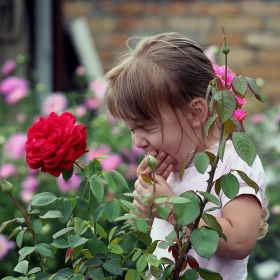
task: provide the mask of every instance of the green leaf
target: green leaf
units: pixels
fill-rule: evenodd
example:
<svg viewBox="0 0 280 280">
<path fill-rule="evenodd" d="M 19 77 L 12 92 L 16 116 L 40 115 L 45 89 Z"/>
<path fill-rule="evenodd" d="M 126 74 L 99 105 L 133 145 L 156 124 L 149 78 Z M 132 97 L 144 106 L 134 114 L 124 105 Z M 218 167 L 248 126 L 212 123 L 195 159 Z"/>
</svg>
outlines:
<svg viewBox="0 0 280 280">
<path fill-rule="evenodd" d="M 220 142 L 218 150 L 218 154 L 221 161 L 223 161 L 223 159 L 226 143 L 227 137 L 224 137 Z"/>
<path fill-rule="evenodd" d="M 154 203 L 161 204 L 166 202 L 167 201 L 167 197 L 165 196 L 161 196 L 159 197 L 158 197 L 154 199 Z"/>
<path fill-rule="evenodd" d="M 71 247 L 75 247 L 74 248 L 86 243 L 89 240 L 80 236 L 75 235 L 71 235 L 68 237 L 68 241 L 71 245 Z"/>
<path fill-rule="evenodd" d="M 73 208 L 72 207 L 72 203 L 68 200 L 70 199 L 65 198 L 63 199 L 58 201 L 57 205 L 56 206 L 56 210 L 58 210 L 62 215 L 63 216 L 58 219 L 63 223 L 67 223 L 71 217 Z"/>
<path fill-rule="evenodd" d="M 200 194 L 207 200 L 211 202 L 216 205 L 220 205 L 220 201 L 219 200 L 216 196 L 212 194 L 207 192 L 199 191 Z"/>
<path fill-rule="evenodd" d="M 117 230 L 118 226 L 114 226 L 116 227 L 113 227 L 110 231 L 108 239 L 108 240 L 110 243 L 112 239 L 116 230 Z"/>
<path fill-rule="evenodd" d="M 137 260 L 140 256 L 142 252 L 140 251 L 142 250 L 138 250 L 133 254 L 132 259 L 133 262 Z"/>
<path fill-rule="evenodd" d="M 140 277 L 140 275 L 138 271 L 133 269 L 129 269 L 126 274 L 125 279 L 126 280 L 138 280 L 142 279 Z"/>
<path fill-rule="evenodd" d="M 245 95 L 248 87 L 248 83 L 245 77 L 241 75 L 237 76 L 239 77 L 234 77 L 232 81 L 232 87 L 234 92 L 238 97 L 243 98 L 244 98 Z"/>
<path fill-rule="evenodd" d="M 150 270 L 151 273 L 154 278 L 155 279 L 159 279 L 159 278 L 162 274 L 163 270 L 162 272 L 162 269 L 153 265 L 151 265 L 149 270 Z"/>
<path fill-rule="evenodd" d="M 228 138 L 228 135 L 232 133 L 236 127 L 236 124 L 233 119 L 237 120 L 235 118 L 231 118 L 229 119 L 226 121 L 225 120 L 224 127 L 224 138 Z M 239 123 L 238 120 L 237 122 Z"/>
<path fill-rule="evenodd" d="M 3 231 L 7 226 L 13 222 L 24 223 L 25 221 L 25 219 L 23 218 L 15 218 L 15 219 L 3 222 L 0 227 L 0 232 L 4 232 Z"/>
<path fill-rule="evenodd" d="M 35 219 L 37 220 L 34 220 L 32 224 L 33 226 L 34 232 L 38 234 L 38 232 L 39 234 L 41 230 L 43 225 L 42 226 L 42 221 L 39 219 Z"/>
<path fill-rule="evenodd" d="M 20 226 L 15 229 L 14 230 L 8 237 L 8 239 L 10 239 L 15 235 L 22 230 L 22 227 Z"/>
<path fill-rule="evenodd" d="M 42 219 L 52 219 L 59 218 L 63 217 L 60 211 L 54 210 L 50 210 L 44 215 L 42 216 L 38 216 Z"/>
<path fill-rule="evenodd" d="M 95 280 L 103 280 L 105 279 L 104 274 L 102 268 L 95 268 L 91 269 L 88 273 L 87 272 L 86 279 L 91 278 Z"/>
<path fill-rule="evenodd" d="M 109 252 L 115 254 L 120 255 L 124 253 L 124 252 L 121 246 L 117 244 L 109 244 L 108 247 Z"/>
<path fill-rule="evenodd" d="M 126 180 L 120 173 L 115 170 L 112 170 L 112 171 L 116 177 L 119 182 L 125 187 L 129 190 L 129 187 Z"/>
<path fill-rule="evenodd" d="M 27 274 L 27 275 L 31 275 L 36 273 L 42 270 L 41 269 L 40 267 L 34 267 L 36 268 L 32 268 Z"/>
<path fill-rule="evenodd" d="M 236 100 L 232 92 L 228 90 L 224 90 L 222 91 L 218 91 L 215 96 L 215 100 L 217 101 L 217 110 L 219 117 L 223 123 L 230 118 L 233 114 L 236 108 Z"/>
<path fill-rule="evenodd" d="M 216 158 L 216 157 L 217 156 L 212 153 L 208 151 L 204 151 L 208 156 L 210 160 L 210 162 L 211 166 L 214 162 Z"/>
<path fill-rule="evenodd" d="M 73 275 L 74 273 L 72 269 L 71 269 L 65 268 L 67 269 L 63 269 L 58 272 L 57 273 L 53 275 L 51 279 L 54 280 L 70 279 L 69 278 L 69 276 Z"/>
<path fill-rule="evenodd" d="M 70 248 L 71 246 L 71 245 L 67 240 L 63 239 L 56 239 L 58 240 L 54 240 L 54 242 L 50 244 L 54 247 L 59 249 L 63 249 Z"/>
<path fill-rule="evenodd" d="M 215 114 L 211 116 L 207 121 L 204 128 L 204 132 L 207 138 L 208 134 L 209 136 L 209 131 L 212 126 L 215 122 L 218 116 L 219 115 Z"/>
<path fill-rule="evenodd" d="M 138 230 L 142 232 L 147 233 L 148 229 L 148 225 L 146 219 L 142 218 L 136 218 L 135 221 L 135 226 Z"/>
<path fill-rule="evenodd" d="M 229 173 L 224 175 L 220 178 L 221 189 L 222 187 L 223 191 L 228 198 L 233 199 L 235 198 L 238 193 L 239 189 L 239 183 L 237 179 L 233 174 Z"/>
<path fill-rule="evenodd" d="M 158 205 L 156 208 L 157 214 L 158 212 L 159 217 L 165 220 L 167 219 L 170 213 L 170 209 L 168 205 L 166 204 L 161 204 L 163 205 Z"/>
<path fill-rule="evenodd" d="M 62 176 L 64 180 L 64 181 L 68 181 L 72 176 L 74 171 L 74 166 L 73 164 L 70 170 L 63 170 L 62 175 Z"/>
<path fill-rule="evenodd" d="M 34 206 L 43 206 L 48 205 L 57 200 L 57 198 L 53 193 L 47 192 L 42 192 L 44 193 L 40 193 L 32 197 L 31 202 L 32 200 L 31 205 Z"/>
<path fill-rule="evenodd" d="M 40 243 L 40 244 L 35 245 L 35 248 L 38 253 L 48 258 L 53 259 L 54 259 L 54 254 L 52 250 L 51 251 L 52 247 L 52 246 L 48 244 L 44 243 Z"/>
<path fill-rule="evenodd" d="M 59 231 L 52 236 L 53 239 L 57 239 L 56 238 L 61 236 L 65 234 L 66 233 L 67 233 L 75 228 L 73 227 L 69 227 L 65 228 Z"/>
<path fill-rule="evenodd" d="M 102 242 L 96 238 L 94 237 L 87 241 L 88 248 L 91 254 L 95 256 L 98 254 L 101 254 L 105 256 L 108 254 L 107 246 Z"/>
<path fill-rule="evenodd" d="M 208 225 L 215 230 L 218 231 L 222 232 L 222 229 L 216 218 L 212 215 L 208 214 L 204 212 L 203 214 L 202 212 L 202 217 L 206 224 Z"/>
<path fill-rule="evenodd" d="M 190 154 L 190 152 L 184 159 L 180 167 L 179 176 L 180 180 L 182 180 L 185 170 L 186 166 L 186 163 Z"/>
<path fill-rule="evenodd" d="M 187 279 L 188 280 L 195 280 L 199 279 L 199 275 L 196 269 L 190 269 L 186 270 L 185 274 L 184 274 Z"/>
<path fill-rule="evenodd" d="M 151 265 L 156 266 L 154 267 L 158 267 L 160 263 L 159 258 L 158 260 L 157 256 L 150 254 L 148 254 L 147 257 L 147 262 Z"/>
<path fill-rule="evenodd" d="M 213 271 L 207 270 L 209 269 L 202 268 L 198 268 L 198 272 L 201 277 L 206 280 L 223 280 L 223 279 L 220 274 Z"/>
<path fill-rule="evenodd" d="M 109 187 L 115 192 L 117 191 L 117 188 L 116 183 L 112 175 L 108 172 L 104 171 L 103 174 L 103 176 Z"/>
<path fill-rule="evenodd" d="M 218 246 L 219 238 L 219 236 L 217 232 L 213 230 L 210 230 L 204 227 L 200 227 L 202 228 L 196 228 L 192 233 L 190 237 L 193 247 L 196 253 L 205 258 L 209 260 L 211 257 L 215 252 Z"/>
<path fill-rule="evenodd" d="M 79 197 L 84 198 L 84 196 L 86 191 L 87 183 L 88 185 L 88 181 L 89 180 L 85 179 L 80 183 L 79 190 Z"/>
<path fill-rule="evenodd" d="M 104 211 L 104 204 L 102 204 L 97 208 L 95 209 L 94 214 L 94 220 L 97 222 L 100 218 L 102 215 Z"/>
<path fill-rule="evenodd" d="M 100 203 L 102 203 L 104 196 L 104 189 L 103 185 L 99 182 L 98 182 L 95 180 L 91 179 L 90 182 L 90 188 L 93 194 L 99 202 Z"/>
<path fill-rule="evenodd" d="M 199 173 L 203 174 L 206 172 L 208 165 L 209 167 L 210 161 L 210 160 L 208 156 L 209 155 L 204 152 L 197 152 L 194 158 L 194 164 L 196 168 Z"/>
<path fill-rule="evenodd" d="M 121 199 L 120 198 L 120 202 L 131 211 L 137 215 L 140 215 L 139 209 L 132 203 L 128 201 Z"/>
<path fill-rule="evenodd" d="M 200 212 L 200 201 L 198 197 L 194 192 L 188 191 L 179 195 L 190 200 L 190 202 L 189 203 L 179 204 L 174 204 L 174 213 L 177 220 L 179 226 L 187 225 L 195 220 L 198 216 Z"/>
<path fill-rule="evenodd" d="M 232 172 L 236 171 L 245 183 L 249 185 L 247 186 L 249 186 L 255 189 L 256 195 L 259 190 L 259 186 L 252 180 L 247 176 L 247 174 L 242 171 L 238 170 L 231 169 L 231 173 Z"/>
<path fill-rule="evenodd" d="M 121 209 L 120 205 L 118 201 L 107 201 L 104 207 L 104 214 L 105 214 L 108 221 L 111 222 L 115 220 L 120 214 L 121 213 Z"/>
<path fill-rule="evenodd" d="M 16 237 L 16 243 L 19 248 L 21 248 L 22 243 L 23 239 L 23 238 L 25 231 L 26 227 L 25 229 L 19 232 Z"/>
<path fill-rule="evenodd" d="M 113 260 L 108 260 L 108 261 L 102 264 L 103 268 L 109 272 L 115 275 L 117 274 L 118 275 L 122 275 L 123 273 L 122 266 L 121 268 L 120 264 Z"/>
<path fill-rule="evenodd" d="M 262 97 L 259 89 L 256 82 L 253 78 L 246 77 L 248 84 L 250 89 L 257 99 L 261 101 L 261 102 L 265 102 L 264 101 Z"/>
<path fill-rule="evenodd" d="M 34 280 L 48 280 L 50 278 L 51 274 L 45 272 L 37 274 Z"/>
<path fill-rule="evenodd" d="M 102 262 L 100 259 L 96 258 L 90 258 L 90 260 L 89 258 L 87 262 L 86 260 L 85 267 L 98 266 L 103 263 Z"/>
<path fill-rule="evenodd" d="M 180 204 L 189 203 L 190 201 L 191 200 L 185 197 L 179 196 L 172 196 L 168 201 L 168 203 L 175 204 Z"/>
<path fill-rule="evenodd" d="M 23 247 L 23 248 L 18 251 L 20 252 L 18 252 L 20 256 L 20 260 L 22 260 L 28 255 L 35 251 L 35 247 L 34 246 L 30 247 L 28 246 L 27 246 Z"/>
<path fill-rule="evenodd" d="M 151 254 L 153 253 L 156 248 L 159 241 L 160 240 L 157 240 L 153 241 L 151 245 L 147 248 L 146 253 Z"/>
<path fill-rule="evenodd" d="M 145 270 L 145 267 L 146 269 L 148 263 L 147 261 L 147 257 L 144 255 L 143 255 L 137 260 L 136 264 L 136 268 L 139 273 L 140 273 Z"/>
<path fill-rule="evenodd" d="M 14 269 L 14 271 L 18 272 L 22 274 L 26 275 L 28 270 L 28 263 L 29 265 L 28 261 L 24 260 L 22 261 L 20 261 Z"/>
<path fill-rule="evenodd" d="M 18 279 L 11 276 L 8 276 L 1 279 L 2 280 L 16 280 Z"/>
<path fill-rule="evenodd" d="M 236 151 L 240 158 L 246 162 L 249 166 L 252 166 L 256 157 L 256 148 L 254 143 L 252 139 L 246 134 L 242 132 L 233 132 L 232 135 L 232 139 L 234 147 Z"/>
</svg>

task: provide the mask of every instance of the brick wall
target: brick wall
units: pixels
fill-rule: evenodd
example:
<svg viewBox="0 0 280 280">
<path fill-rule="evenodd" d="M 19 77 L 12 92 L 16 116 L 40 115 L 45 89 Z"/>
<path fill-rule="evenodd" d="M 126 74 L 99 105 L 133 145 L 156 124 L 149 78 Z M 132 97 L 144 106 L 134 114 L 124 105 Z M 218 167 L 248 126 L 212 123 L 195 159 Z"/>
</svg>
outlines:
<svg viewBox="0 0 280 280">
<path fill-rule="evenodd" d="M 197 0 L 189 1 L 161 0 L 155 1 L 95 0 L 64 0 L 64 13 L 69 20 L 79 16 L 85 16 L 91 29 L 92 35 L 97 47 L 105 72 L 112 67 L 114 60 L 128 37 L 132 35 L 150 35 L 166 31 L 176 31 L 181 32 L 198 43 L 204 48 L 212 44 L 221 46 L 223 41 L 221 27 L 222 25 L 226 31 L 228 42 L 231 48 L 231 52 L 229 56 L 229 66 L 235 73 L 255 78 L 262 77 L 265 81 L 264 94 L 269 99 L 267 104 L 280 103 L 280 94 L 279 90 L 280 82 L 280 4 L 279 0 L 271 1 L 246 0 L 240 1 L 203 1 Z M 254 101 L 250 106 L 255 106 Z"/>
</svg>

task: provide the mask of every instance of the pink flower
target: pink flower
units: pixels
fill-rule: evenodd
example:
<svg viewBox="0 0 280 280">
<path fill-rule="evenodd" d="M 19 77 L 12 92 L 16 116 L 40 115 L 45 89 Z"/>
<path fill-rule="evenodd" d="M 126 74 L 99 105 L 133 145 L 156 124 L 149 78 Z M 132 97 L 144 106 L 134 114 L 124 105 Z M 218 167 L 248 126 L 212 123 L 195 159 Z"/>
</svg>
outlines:
<svg viewBox="0 0 280 280">
<path fill-rule="evenodd" d="M 253 124 L 257 124 L 261 123 L 264 119 L 264 115 L 262 114 L 253 114 L 251 117 L 251 121 Z"/>
<path fill-rule="evenodd" d="M 16 246 L 15 242 L 11 241 L 9 241 L 7 237 L 4 235 L 0 234 L 0 259 L 2 259 L 6 256 L 9 251 L 10 250 L 15 248 Z"/>
<path fill-rule="evenodd" d="M 242 110 L 235 110 L 234 114 L 233 115 L 234 119 L 235 118 L 240 122 L 242 122 L 246 117 L 246 111 Z"/>
<path fill-rule="evenodd" d="M 80 105 L 76 107 L 75 110 L 75 116 L 77 117 L 81 117 L 85 116 L 87 112 L 87 108 L 83 105 Z"/>
<path fill-rule="evenodd" d="M 5 179 L 15 174 L 16 172 L 16 168 L 13 164 L 9 163 L 6 163 L 1 166 L 3 167 L 0 167 L 0 178 L 1 178 Z"/>
<path fill-rule="evenodd" d="M 275 280 L 280 280 L 280 275 L 279 273 L 276 277 L 277 278 L 272 279 Z"/>
<path fill-rule="evenodd" d="M 83 66 L 79 65 L 80 66 L 77 66 L 75 70 L 76 74 L 81 75 L 79 76 L 85 75 L 85 68 Z"/>
<path fill-rule="evenodd" d="M 210 45 L 212 46 L 207 47 L 204 52 L 205 54 L 209 59 L 212 63 L 216 63 L 217 61 L 217 55 L 219 51 L 219 50 L 218 46 L 214 45 Z"/>
<path fill-rule="evenodd" d="M 234 94 L 235 98 L 237 101 L 239 105 L 239 108 L 242 108 L 243 104 L 246 103 L 246 99 L 245 98 L 241 98 Z"/>
<path fill-rule="evenodd" d="M 47 98 L 44 100 L 42 108 L 43 113 L 48 116 L 52 112 L 54 112 L 59 115 L 67 108 L 68 104 L 67 98 L 66 98 L 64 94 L 58 93 L 50 93 Z"/>
<path fill-rule="evenodd" d="M 138 166 L 136 163 L 129 163 L 128 165 L 127 163 L 127 168 L 125 172 L 125 177 L 130 180 L 136 179 L 137 177 L 136 171 Z"/>
<path fill-rule="evenodd" d="M 100 162 L 103 169 L 104 170 L 114 170 L 118 168 L 118 166 L 123 162 L 122 157 L 116 154 L 111 154 L 107 157 L 109 158 L 102 159 Z"/>
<path fill-rule="evenodd" d="M 91 147 L 86 155 L 87 162 L 88 161 L 90 161 L 99 156 L 103 155 L 107 155 L 111 153 L 111 148 L 109 146 L 105 145 L 103 145 L 96 149 L 92 148 Z"/>
<path fill-rule="evenodd" d="M 57 179 L 57 183 L 60 191 L 62 193 L 66 193 L 71 190 L 75 190 L 74 191 L 78 190 L 80 184 L 82 180 L 81 178 L 76 176 L 77 175 L 74 175 L 66 182 L 63 178 L 61 174 Z"/>
<path fill-rule="evenodd" d="M 29 176 L 21 183 L 22 189 L 20 193 L 20 196 L 23 202 L 28 202 L 32 197 L 36 191 L 39 185 L 39 182 L 37 178 L 33 176 Z"/>
<path fill-rule="evenodd" d="M 0 87 L 0 92 L 4 95 L 7 102 L 8 103 L 12 105 L 16 104 L 19 101 L 27 96 L 28 92 L 28 82 L 25 80 L 21 78 L 17 77 L 9 77 L 7 78 L 1 82 Z"/>
<path fill-rule="evenodd" d="M 100 105 L 103 99 L 105 94 L 105 90 L 107 85 L 107 83 L 99 80 L 93 80 L 89 85 L 89 91 L 90 89 L 93 93 L 93 96 L 91 97 L 87 97 L 85 100 L 85 105 L 91 109 L 97 109 Z"/>
<path fill-rule="evenodd" d="M 8 60 L 3 66 L 1 70 L 2 77 L 3 76 L 7 76 L 11 74 L 16 68 L 17 64 L 14 60 Z"/>
<path fill-rule="evenodd" d="M 222 83 L 223 86 L 225 86 L 225 65 L 224 65 L 220 67 L 218 65 L 214 64 L 213 63 L 213 68 L 216 74 L 220 79 Z M 233 78 L 236 77 L 236 74 L 232 72 L 228 67 L 227 70 L 227 84 L 228 86 L 231 85 Z"/>
<path fill-rule="evenodd" d="M 16 122 L 20 124 L 24 123 L 26 119 L 26 117 L 24 113 L 20 113 L 16 115 Z"/>
<path fill-rule="evenodd" d="M 7 158 L 16 160 L 19 159 L 25 155 L 25 145 L 27 138 L 27 136 L 23 133 L 20 132 L 13 135 L 8 139 L 3 148 L 4 152 L 4 153 L 7 157 Z"/>
<path fill-rule="evenodd" d="M 276 114 L 275 121 L 278 125 L 279 123 L 280 125 L 280 114 L 278 114 L 277 116 Z"/>
</svg>

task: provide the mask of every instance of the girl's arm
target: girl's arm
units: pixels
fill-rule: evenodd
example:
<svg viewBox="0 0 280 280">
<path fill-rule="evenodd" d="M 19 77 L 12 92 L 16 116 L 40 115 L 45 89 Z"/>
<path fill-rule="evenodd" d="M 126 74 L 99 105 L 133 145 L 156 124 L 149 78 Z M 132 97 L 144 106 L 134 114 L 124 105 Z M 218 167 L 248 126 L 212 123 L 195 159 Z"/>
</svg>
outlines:
<svg viewBox="0 0 280 280">
<path fill-rule="evenodd" d="M 220 238 L 219 244 L 216 253 L 233 259 L 243 259 L 249 255 L 253 249 L 256 243 L 258 236 L 260 226 L 261 214 L 261 208 L 260 203 L 257 198 L 253 195 L 248 194 L 244 194 L 237 197 L 231 201 L 226 204 L 223 210 L 223 217 L 217 219 L 223 229 L 223 233 L 227 236 L 227 242 Z M 202 219 L 198 227 L 206 225 Z"/>
</svg>

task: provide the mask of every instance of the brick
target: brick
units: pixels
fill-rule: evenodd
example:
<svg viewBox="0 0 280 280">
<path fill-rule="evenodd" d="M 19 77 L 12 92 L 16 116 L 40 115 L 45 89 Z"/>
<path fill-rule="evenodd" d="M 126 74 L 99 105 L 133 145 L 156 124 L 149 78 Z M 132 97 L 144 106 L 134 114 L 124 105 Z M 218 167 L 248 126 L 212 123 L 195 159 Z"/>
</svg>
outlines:
<svg viewBox="0 0 280 280">
<path fill-rule="evenodd" d="M 254 78 L 261 78 L 265 80 L 268 79 L 275 79 L 279 81 L 280 79 L 280 65 L 272 65 L 268 63 L 266 64 L 260 64 L 254 63 L 256 64 L 251 64 L 250 66 L 240 67 L 239 74 L 246 76 L 248 76 Z"/>
<path fill-rule="evenodd" d="M 265 29 L 268 30 L 280 32 L 280 17 L 274 17 L 272 17 L 267 18 L 264 22 Z"/>
<path fill-rule="evenodd" d="M 255 30 L 259 31 L 262 27 L 262 23 L 261 19 L 254 17 L 244 17 L 239 16 L 235 17 L 232 16 L 228 17 L 222 16 L 218 18 L 217 17 L 216 25 L 217 29 L 223 26 L 226 32 L 226 34 L 231 31 L 238 32 L 242 32 L 249 31 L 251 32 Z"/>
<path fill-rule="evenodd" d="M 243 67 L 249 65 L 255 61 L 255 53 L 254 51 L 247 48 L 241 47 L 232 47 L 228 57 L 229 68 L 238 66 L 239 67 Z"/>
<path fill-rule="evenodd" d="M 149 3 L 145 5 L 144 8 L 145 13 L 151 14 L 164 15 L 170 15 L 174 14 L 178 15 L 187 14 L 189 10 L 188 5 L 187 3 L 181 2 L 170 2 L 166 4 L 159 4 L 151 3 L 147 2 Z"/>
<path fill-rule="evenodd" d="M 194 2 L 196 3 L 191 3 L 188 7 L 190 10 L 190 14 L 195 15 L 208 15 L 210 14 L 210 10 L 209 5 L 205 2 Z"/>
<path fill-rule="evenodd" d="M 80 16 L 89 16 L 93 10 L 94 9 L 94 5 L 90 3 L 80 2 L 74 2 L 64 1 L 63 7 L 64 13 L 68 17 L 72 18 Z"/>
<path fill-rule="evenodd" d="M 280 39 L 277 33 L 269 32 L 251 32 L 245 35 L 245 43 L 252 47 L 270 49 L 278 49 L 279 51 L 280 45 Z"/>
<path fill-rule="evenodd" d="M 280 8 L 279 1 L 276 1 L 279 3 L 275 3 L 263 1 L 242 1 L 242 3 L 240 3 L 240 7 L 241 11 L 244 15 L 256 16 L 263 17 L 267 15 L 267 16 L 280 15 Z"/>
<path fill-rule="evenodd" d="M 134 15 L 139 15 L 142 13 L 143 7 L 143 3 L 142 3 L 139 1 L 125 1 L 116 3 L 113 1 L 102 1 L 102 3 L 100 5 L 101 8 L 105 11 L 112 14 L 125 14 Z"/>
<path fill-rule="evenodd" d="M 129 36 L 126 34 L 127 35 L 117 33 L 115 34 L 106 34 L 102 33 L 95 36 L 95 40 L 97 47 L 106 51 L 115 51 L 115 50 L 123 47 L 127 40 Z"/>
<path fill-rule="evenodd" d="M 118 24 L 117 20 L 113 18 L 103 17 L 93 17 L 88 20 L 88 22 L 89 26 L 93 34 L 97 33 L 101 33 L 105 32 L 110 33 L 114 32 L 117 28 Z"/>
<path fill-rule="evenodd" d="M 158 32 L 163 30 L 164 23 L 162 17 L 153 17 L 149 18 L 144 18 L 146 19 L 140 18 L 121 18 L 119 24 L 120 29 L 123 30 L 132 30 L 133 32 L 148 31 L 154 31 Z"/>
<path fill-rule="evenodd" d="M 227 41 L 230 47 L 235 46 L 241 46 L 244 42 L 244 37 L 242 34 L 238 33 L 233 33 L 227 32 Z M 222 31 L 219 33 L 207 33 L 207 40 L 209 44 L 214 44 L 220 46 L 222 46 L 223 42 L 223 38 Z"/>
<path fill-rule="evenodd" d="M 259 56 L 261 61 L 268 63 L 275 64 L 280 64 L 280 54 L 279 50 L 261 50 Z"/>
<path fill-rule="evenodd" d="M 227 2 L 225 3 L 217 3 L 209 5 L 208 10 L 209 8 L 209 15 L 216 15 L 220 16 L 221 15 L 226 16 L 224 15 L 229 16 L 235 15 L 239 12 L 239 8 L 237 3 L 231 3 Z"/>
<path fill-rule="evenodd" d="M 263 95 L 264 95 L 270 99 L 275 104 L 279 104 L 280 102 L 279 82 L 279 81 L 280 80 L 276 81 L 272 79 L 266 79 L 265 82 L 265 84 L 262 90 Z"/>
</svg>

